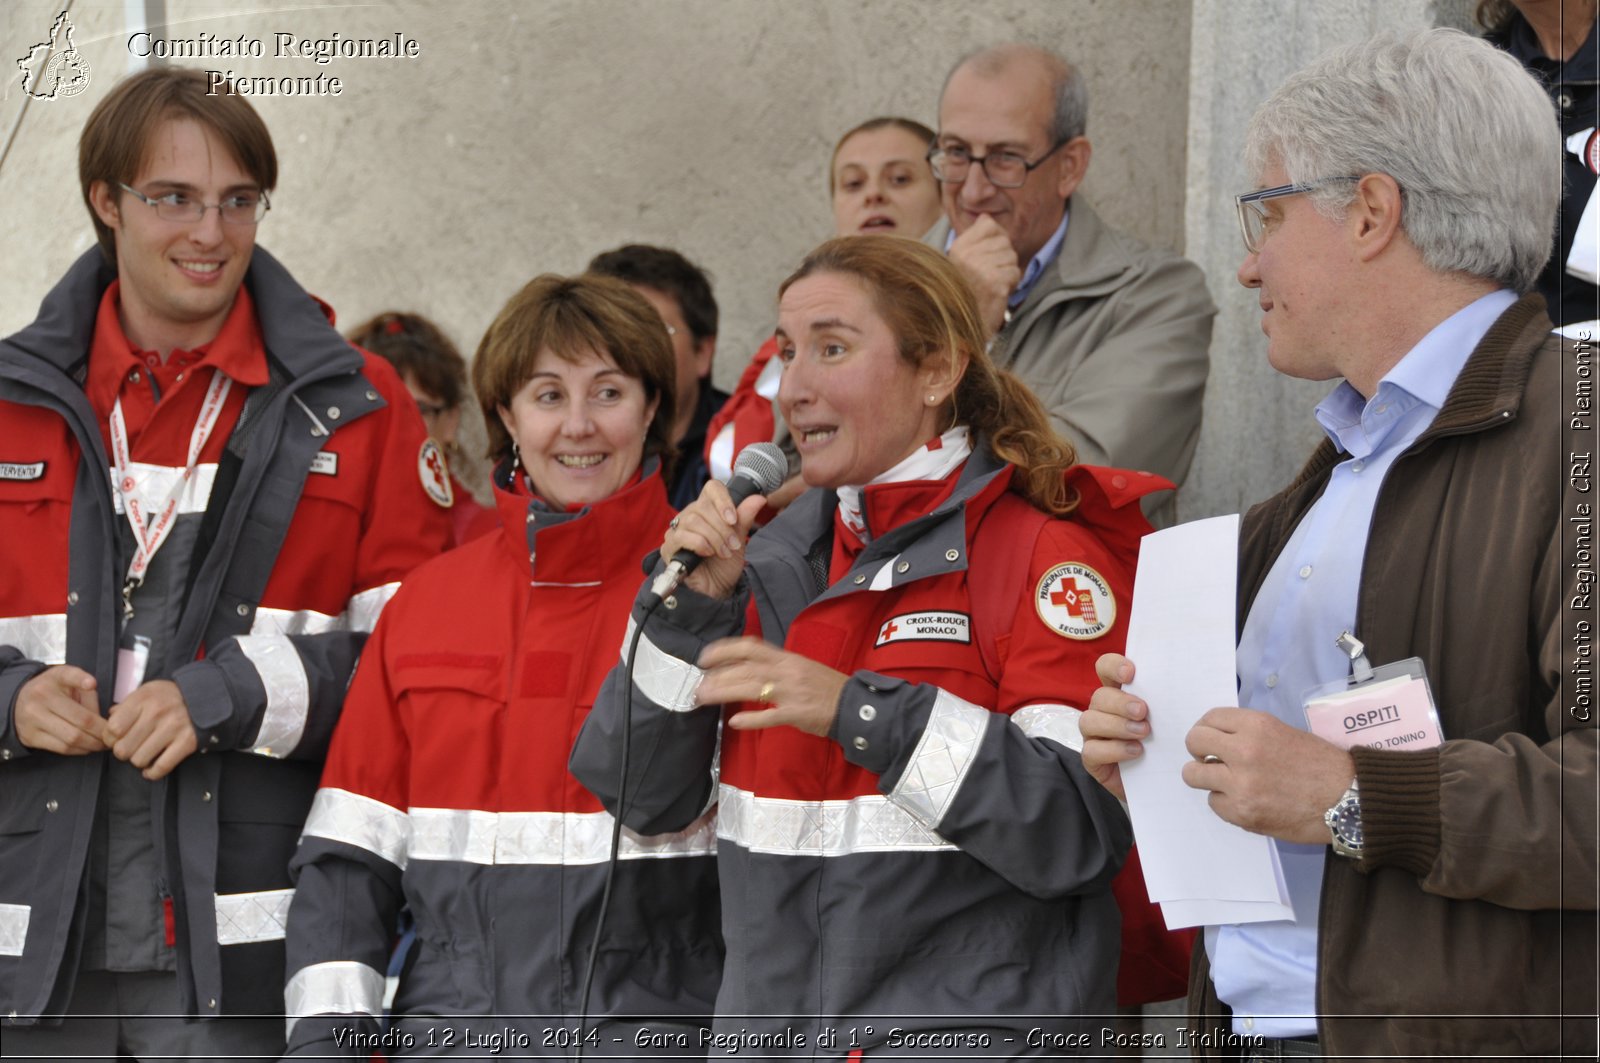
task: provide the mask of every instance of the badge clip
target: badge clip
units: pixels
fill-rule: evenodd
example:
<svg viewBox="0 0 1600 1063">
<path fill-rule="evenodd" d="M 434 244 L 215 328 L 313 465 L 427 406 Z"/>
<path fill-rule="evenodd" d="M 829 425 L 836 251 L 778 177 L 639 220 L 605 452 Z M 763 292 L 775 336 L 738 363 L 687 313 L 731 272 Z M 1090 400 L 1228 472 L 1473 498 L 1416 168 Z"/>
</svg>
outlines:
<svg viewBox="0 0 1600 1063">
<path fill-rule="evenodd" d="M 123 618 L 125 622 L 133 617 L 134 609 L 132 602 L 132 598 L 143 581 L 142 578 L 130 576 L 125 581 L 122 588 Z"/>
<path fill-rule="evenodd" d="M 1336 644 L 1351 661 L 1351 681 L 1356 684 L 1368 682 L 1373 678 L 1373 670 L 1365 653 L 1364 644 L 1347 630 L 1338 637 Z"/>
<path fill-rule="evenodd" d="M 1312 689 L 1301 700 L 1309 731 L 1345 750 L 1360 745 L 1393 750 L 1419 750 L 1438 746 L 1445 740 L 1422 660 L 1414 657 L 1374 668 L 1366 654 L 1364 644 L 1347 630 L 1334 641 L 1350 662 L 1350 675 Z"/>
</svg>

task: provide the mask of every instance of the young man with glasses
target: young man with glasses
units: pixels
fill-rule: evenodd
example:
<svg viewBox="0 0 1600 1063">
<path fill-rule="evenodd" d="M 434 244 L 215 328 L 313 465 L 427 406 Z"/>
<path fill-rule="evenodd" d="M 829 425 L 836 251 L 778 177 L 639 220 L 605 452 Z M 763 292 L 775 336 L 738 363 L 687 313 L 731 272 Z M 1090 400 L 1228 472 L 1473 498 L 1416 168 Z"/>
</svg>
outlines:
<svg viewBox="0 0 1600 1063">
<path fill-rule="evenodd" d="M 1180 256 L 1150 248 L 1106 226 L 1076 192 L 1092 157 L 1086 130 L 1087 94 L 1080 72 L 1055 54 L 1033 46 L 1006 44 L 975 52 L 953 67 L 940 97 L 938 134 L 928 158 L 941 185 L 946 222 L 928 237 L 947 252 L 973 285 L 994 341 L 994 359 L 1029 383 L 1084 462 L 1149 470 L 1182 485 L 1198 441 L 1214 309 L 1200 269 Z M 1164 526 L 1175 519 L 1174 494 L 1164 492 L 1151 519 Z"/>
<path fill-rule="evenodd" d="M 244 98 L 208 94 L 203 72 L 163 67 L 126 79 L 94 109 L 80 138 L 80 181 L 99 239 L 46 297 L 37 321 L 0 344 L 0 539 L 10 560 L 0 587 L 0 1006 L 7 1055 L 129 1057 L 278 1055 L 282 1039 L 283 923 L 291 893 L 287 869 L 356 656 L 400 578 L 443 546 L 448 526 L 416 409 L 389 365 L 349 346 L 332 328 L 331 315 L 255 242 L 278 170 L 270 134 Z"/>
</svg>

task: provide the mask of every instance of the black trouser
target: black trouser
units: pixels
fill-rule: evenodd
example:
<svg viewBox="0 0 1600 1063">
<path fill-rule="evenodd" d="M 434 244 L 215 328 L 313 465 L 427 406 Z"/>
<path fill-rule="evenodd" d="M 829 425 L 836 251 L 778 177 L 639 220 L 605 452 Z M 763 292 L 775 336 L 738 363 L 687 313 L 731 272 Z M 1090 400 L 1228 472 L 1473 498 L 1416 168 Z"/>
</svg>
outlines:
<svg viewBox="0 0 1600 1063">
<path fill-rule="evenodd" d="M 166 972 L 124 973 L 93 971 L 80 972 L 62 1022 L 58 1025 L 8 1026 L 0 1033 L 0 1055 L 7 1059 L 44 1059 L 68 1056 L 84 1060 L 139 1060 L 145 1063 L 176 1058 L 246 1058 L 277 1059 L 285 1048 L 285 1023 L 282 1017 L 225 1018 L 201 1022 L 181 1018 L 176 973 Z"/>
</svg>

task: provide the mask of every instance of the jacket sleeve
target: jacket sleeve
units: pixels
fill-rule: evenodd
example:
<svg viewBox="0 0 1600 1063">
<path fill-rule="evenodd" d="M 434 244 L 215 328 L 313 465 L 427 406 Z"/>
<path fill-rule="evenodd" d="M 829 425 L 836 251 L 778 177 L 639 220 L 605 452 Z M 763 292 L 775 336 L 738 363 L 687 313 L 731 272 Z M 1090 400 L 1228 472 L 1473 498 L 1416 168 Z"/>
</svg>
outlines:
<svg viewBox="0 0 1600 1063">
<path fill-rule="evenodd" d="M 290 870 L 296 888 L 287 921 L 285 1009 L 288 1026 L 288 1055 L 358 1055 L 351 1034 L 375 1034 L 382 1007 L 386 970 L 398 914 L 403 903 L 402 882 L 410 833 L 407 791 L 411 746 L 389 680 L 385 651 L 386 623 L 379 624 L 349 691 L 348 703 Z"/>
<path fill-rule="evenodd" d="M 22 651 L 13 646 L 0 645 L 0 708 L 5 709 L 0 725 L 0 764 L 26 756 L 30 751 L 17 737 L 15 725 L 15 705 L 21 687 L 49 666 L 45 663 L 27 658 Z"/>
<path fill-rule="evenodd" d="M 1108 295 L 1109 325 L 1100 337 L 1072 337 L 1071 342 L 1093 345 L 1070 372 L 1062 373 L 1059 367 L 1073 364 L 1070 350 L 1055 358 L 1049 351 L 1025 357 L 1046 379 L 1028 381 L 1040 392 L 1055 428 L 1074 444 L 1079 462 L 1150 471 L 1182 484 L 1198 444 L 1214 311 L 1200 268 L 1176 255 L 1153 256 L 1149 268 L 1125 286 Z"/>
<path fill-rule="evenodd" d="M 744 580 L 732 598 L 716 601 L 681 586 L 668 600 L 672 607 L 660 607 L 646 620 L 647 581 L 635 603 L 617 664 L 610 672 L 574 746 L 569 765 L 573 775 L 631 830 L 650 835 L 682 830 L 703 813 L 716 796 L 716 754 L 720 732 L 721 706 L 698 706 L 693 697 L 702 673 L 693 663 L 709 642 L 744 631 L 749 592 Z M 624 725 L 631 718 L 627 808 L 619 810 L 617 801 Z M 632 685 L 626 680 L 627 649 L 642 621 Z"/>
<path fill-rule="evenodd" d="M 1107 551 L 1088 534 L 1061 521 L 1045 524 L 1034 547 L 1029 586 L 1022 588 L 1003 643 L 1004 663 L 994 710 L 969 703 L 940 687 L 859 671 L 846 684 L 832 733 L 848 760 L 880 775 L 880 792 L 922 824 L 1034 897 L 1049 898 L 1108 889 L 1132 842 L 1131 827 L 1120 803 L 1090 777 L 1082 765 L 1076 720 L 1096 683 L 1092 664 L 1099 654 L 1122 648 L 1129 580 Z M 1071 564 L 1078 583 L 1088 583 L 1087 570 L 1100 578 L 1103 589 L 1092 594 L 1094 622 L 1071 621 L 1066 634 L 1035 605 L 1042 587 L 1046 600 L 1059 583 L 1062 564 Z"/>
<path fill-rule="evenodd" d="M 403 577 L 418 564 L 439 554 L 450 536 L 449 512 L 428 497 L 418 474 L 419 453 L 426 437 L 418 414 L 390 368 L 369 366 L 365 372 L 389 404 L 348 429 L 374 432 L 371 474 L 364 496 L 353 572 L 326 572 L 327 579 L 348 578 L 350 591 L 342 612 L 334 616 L 310 613 L 280 620 L 259 609 L 251 633 L 214 645 L 204 659 L 181 666 L 173 675 L 188 705 L 202 749 L 242 749 L 268 757 L 320 760 L 325 753 L 364 642 Z"/>
<path fill-rule="evenodd" d="M 1587 601 L 1579 559 L 1563 555 L 1560 520 L 1538 565 L 1527 652 L 1534 656 L 1528 691 L 1482 691 L 1482 696 L 1507 698 L 1507 714 L 1516 729 L 1489 742 L 1458 737 L 1431 751 L 1405 752 L 1358 747 L 1353 750 L 1361 796 L 1364 849 L 1358 871 L 1400 867 L 1418 876 L 1422 890 L 1457 900 L 1475 899 L 1521 910 L 1595 910 L 1600 891 L 1597 869 L 1597 738 L 1593 707 L 1578 696 L 1573 684 L 1591 671 L 1591 657 L 1574 621 Z M 1582 500 L 1569 492 L 1562 513 L 1577 513 Z M 1522 652 L 1522 646 L 1490 647 L 1483 652 Z"/>
</svg>

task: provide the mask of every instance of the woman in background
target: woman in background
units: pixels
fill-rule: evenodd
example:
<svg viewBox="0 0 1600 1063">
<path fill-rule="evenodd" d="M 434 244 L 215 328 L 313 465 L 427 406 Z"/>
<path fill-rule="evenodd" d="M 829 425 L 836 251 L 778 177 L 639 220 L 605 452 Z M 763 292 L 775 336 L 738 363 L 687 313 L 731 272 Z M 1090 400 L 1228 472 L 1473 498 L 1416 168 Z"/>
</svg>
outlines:
<svg viewBox="0 0 1600 1063">
<path fill-rule="evenodd" d="M 419 464 L 439 460 L 444 475 L 423 480 L 443 485 L 441 491 L 430 490 L 431 497 L 451 510 L 454 546 L 493 530 L 498 522 L 492 510 L 478 503 L 456 476 L 465 463 L 459 441 L 462 402 L 468 397 L 466 365 L 455 346 L 437 325 L 422 315 L 398 311 L 387 311 L 367 320 L 346 337 L 357 346 L 381 356 L 395 366 L 419 410 L 430 439 L 437 445 L 419 456 Z"/>
<path fill-rule="evenodd" d="M 656 311 L 625 283 L 610 278 L 546 276 L 533 280 L 507 304 L 485 335 L 474 362 L 474 382 L 489 429 L 499 529 L 418 568 L 397 593 L 364 651 L 292 869 L 299 883 L 289 918 L 289 1055 L 356 1054 L 360 1034 L 376 1034 L 384 964 L 402 902 L 415 914 L 417 941 L 400 975 L 387 1054 L 484 1054 L 492 1036 L 510 1028 L 527 1039 L 501 1045 L 516 1055 L 571 1055 L 579 1039 L 593 1055 L 632 1049 L 637 1020 L 578 1027 L 586 963 L 606 881 L 612 819 L 566 768 L 566 756 L 621 642 L 642 558 L 656 545 L 674 512 L 666 500 L 662 465 L 674 412 L 674 357 Z M 638 1016 L 655 1033 L 680 1033 L 694 1051 L 718 984 L 722 954 L 709 815 L 660 836 L 624 835 L 589 1011 L 594 1016 Z"/>
<path fill-rule="evenodd" d="M 911 119 L 887 116 L 873 118 L 850 129 L 837 141 L 829 165 L 829 192 L 837 236 L 876 234 L 922 238 L 941 217 L 940 189 L 926 157 L 935 135 L 931 129 Z M 778 345 L 772 337 L 755 353 L 730 397 L 708 426 L 706 454 L 712 476 L 726 482 L 737 454 L 752 442 L 777 440 L 793 458 L 794 449 L 787 432 L 778 426 L 774 404 L 783 363 L 773 360 Z M 768 500 L 771 511 L 779 510 L 804 488 L 797 475 Z"/>
</svg>

